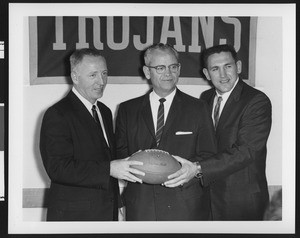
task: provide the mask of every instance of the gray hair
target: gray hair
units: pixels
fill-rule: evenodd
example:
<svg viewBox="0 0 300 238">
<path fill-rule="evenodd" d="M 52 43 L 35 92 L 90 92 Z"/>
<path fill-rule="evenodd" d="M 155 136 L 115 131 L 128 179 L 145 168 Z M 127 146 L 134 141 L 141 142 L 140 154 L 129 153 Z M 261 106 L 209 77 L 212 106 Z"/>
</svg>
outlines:
<svg viewBox="0 0 300 238">
<path fill-rule="evenodd" d="M 77 65 L 82 61 L 85 56 L 89 56 L 100 57 L 105 61 L 105 58 L 99 53 L 101 52 L 95 49 L 87 48 L 81 48 L 83 49 L 78 49 L 74 51 L 70 57 L 70 61 L 71 73 Z"/>
<path fill-rule="evenodd" d="M 151 55 L 153 51 L 159 49 L 157 50 L 166 51 L 170 51 L 176 58 L 178 62 L 179 60 L 179 56 L 178 52 L 170 45 L 168 44 L 158 43 L 157 43 L 150 46 L 145 50 L 144 57 L 145 65 L 148 66 L 149 66 L 151 59 Z"/>
</svg>

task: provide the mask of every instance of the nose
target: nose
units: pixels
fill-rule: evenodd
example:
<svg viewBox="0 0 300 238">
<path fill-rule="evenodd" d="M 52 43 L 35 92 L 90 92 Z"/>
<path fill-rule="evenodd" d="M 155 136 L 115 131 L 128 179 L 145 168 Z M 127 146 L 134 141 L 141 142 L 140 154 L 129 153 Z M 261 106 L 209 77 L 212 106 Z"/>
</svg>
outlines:
<svg viewBox="0 0 300 238">
<path fill-rule="evenodd" d="M 171 74 L 170 67 L 166 67 L 165 72 L 166 75 L 170 75 Z"/>
<path fill-rule="evenodd" d="M 97 82 L 101 85 L 104 85 L 104 79 L 102 75 L 103 74 L 98 74 L 97 78 Z"/>
<path fill-rule="evenodd" d="M 226 76 L 226 72 L 224 68 L 220 68 L 219 72 L 220 74 L 221 79 L 222 78 Z"/>
</svg>

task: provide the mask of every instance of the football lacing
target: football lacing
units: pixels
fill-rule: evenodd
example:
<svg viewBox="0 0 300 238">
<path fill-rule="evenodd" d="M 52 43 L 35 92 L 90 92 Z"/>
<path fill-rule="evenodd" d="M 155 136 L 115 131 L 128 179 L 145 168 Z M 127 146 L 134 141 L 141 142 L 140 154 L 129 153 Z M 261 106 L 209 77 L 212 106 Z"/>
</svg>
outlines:
<svg viewBox="0 0 300 238">
<path fill-rule="evenodd" d="M 166 154 L 170 154 L 166 151 L 165 151 L 157 149 L 146 149 L 145 152 L 161 152 Z"/>
</svg>

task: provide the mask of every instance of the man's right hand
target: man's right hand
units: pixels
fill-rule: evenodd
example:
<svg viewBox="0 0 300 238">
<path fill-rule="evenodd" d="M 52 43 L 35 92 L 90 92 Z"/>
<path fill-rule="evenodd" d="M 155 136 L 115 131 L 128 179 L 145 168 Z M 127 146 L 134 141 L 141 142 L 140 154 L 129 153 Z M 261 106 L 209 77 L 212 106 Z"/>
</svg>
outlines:
<svg viewBox="0 0 300 238">
<path fill-rule="evenodd" d="M 130 161 L 128 160 L 129 156 L 128 158 L 116 160 L 111 161 L 110 166 L 110 175 L 115 178 L 120 179 L 126 180 L 132 182 L 137 182 L 142 183 L 142 180 L 134 175 L 134 174 L 138 175 L 145 176 L 145 173 L 137 169 L 131 167 L 131 165 L 143 165 L 143 162 L 137 161 Z"/>
</svg>

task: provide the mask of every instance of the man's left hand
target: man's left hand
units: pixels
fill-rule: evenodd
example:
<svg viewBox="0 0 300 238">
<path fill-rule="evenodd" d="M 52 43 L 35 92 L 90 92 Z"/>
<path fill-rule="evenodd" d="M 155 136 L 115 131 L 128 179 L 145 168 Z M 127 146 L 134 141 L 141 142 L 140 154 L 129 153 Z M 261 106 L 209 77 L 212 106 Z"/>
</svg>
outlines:
<svg viewBox="0 0 300 238">
<path fill-rule="evenodd" d="M 164 186 L 172 188 L 173 187 L 181 186 L 185 183 L 189 182 L 195 175 L 197 170 L 197 166 L 190 161 L 179 156 L 174 156 L 173 154 L 173 156 L 177 161 L 181 163 L 182 167 L 181 169 L 174 173 L 168 176 L 168 179 L 170 179 L 163 184 Z"/>
</svg>

